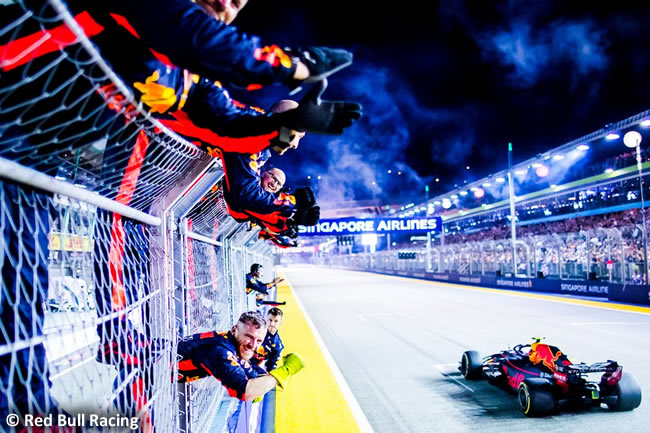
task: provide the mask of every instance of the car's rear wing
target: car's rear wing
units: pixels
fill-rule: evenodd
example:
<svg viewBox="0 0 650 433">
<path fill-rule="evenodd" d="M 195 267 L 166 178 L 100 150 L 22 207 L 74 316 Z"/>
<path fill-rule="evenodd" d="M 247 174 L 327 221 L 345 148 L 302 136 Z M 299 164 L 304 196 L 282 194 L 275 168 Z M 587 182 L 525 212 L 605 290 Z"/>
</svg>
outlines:
<svg viewBox="0 0 650 433">
<path fill-rule="evenodd" d="M 582 374 L 587 373 L 606 372 L 611 373 L 617 370 L 619 366 L 616 361 L 608 360 L 608 361 L 593 363 L 595 364 L 588 365 L 584 363 L 566 365 L 567 373 L 575 373 Z"/>
</svg>

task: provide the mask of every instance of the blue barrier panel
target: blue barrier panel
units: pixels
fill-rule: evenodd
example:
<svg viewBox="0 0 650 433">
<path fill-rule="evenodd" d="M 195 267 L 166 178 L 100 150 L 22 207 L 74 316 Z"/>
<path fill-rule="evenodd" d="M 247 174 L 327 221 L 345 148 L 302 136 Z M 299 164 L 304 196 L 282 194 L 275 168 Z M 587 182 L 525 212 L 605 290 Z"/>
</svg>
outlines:
<svg viewBox="0 0 650 433">
<path fill-rule="evenodd" d="M 259 403 L 253 403 L 249 401 L 241 401 L 233 398 L 229 399 L 230 403 L 227 416 L 226 423 L 222 431 L 226 433 L 260 433 L 262 413 L 264 409 L 264 401 Z"/>
<path fill-rule="evenodd" d="M 650 287 L 639 285 L 632 285 L 610 284 L 610 290 L 609 299 L 613 301 L 646 305 L 650 305 Z"/>
<path fill-rule="evenodd" d="M 275 388 L 266 394 L 263 401 L 263 404 L 261 420 L 261 433 L 275 433 L 275 403 L 276 393 Z"/>
</svg>

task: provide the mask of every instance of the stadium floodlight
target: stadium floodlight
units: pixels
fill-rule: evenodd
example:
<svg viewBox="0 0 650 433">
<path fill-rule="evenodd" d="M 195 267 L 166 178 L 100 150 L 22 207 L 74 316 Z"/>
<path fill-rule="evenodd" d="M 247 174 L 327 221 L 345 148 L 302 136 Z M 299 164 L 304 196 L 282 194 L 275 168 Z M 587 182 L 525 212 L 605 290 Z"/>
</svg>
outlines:
<svg viewBox="0 0 650 433">
<path fill-rule="evenodd" d="M 448 198 L 444 198 L 442 201 L 442 207 L 445 209 L 449 209 L 452 205 L 452 203 L 450 199 Z"/>
<path fill-rule="evenodd" d="M 542 178 L 548 176 L 550 172 L 549 168 L 543 164 L 536 169 L 536 172 L 537 176 Z"/>
<path fill-rule="evenodd" d="M 517 171 L 516 169 L 514 173 L 517 175 L 525 175 L 527 171 L 527 169 L 518 169 Z"/>
<path fill-rule="evenodd" d="M 558 161 L 564 159 L 564 156 L 560 154 L 557 154 L 552 157 L 552 158 L 554 161 Z"/>
<path fill-rule="evenodd" d="M 469 193 L 466 191 L 461 191 L 460 194 L 461 196 L 465 196 Z"/>
<path fill-rule="evenodd" d="M 321 176 L 317 176 L 317 180 L 321 180 Z"/>
<path fill-rule="evenodd" d="M 497 179 L 496 177 L 496 182 L 499 183 L 505 183 L 505 178 L 503 177 L 498 177 Z"/>
<path fill-rule="evenodd" d="M 450 196 L 452 200 L 453 199 L 458 199 L 458 195 L 456 194 L 454 194 Z"/>
<path fill-rule="evenodd" d="M 481 206 L 484 208 L 487 207 L 487 204 L 483 203 Z"/>
<path fill-rule="evenodd" d="M 388 169 L 390 170 L 387 170 L 387 173 L 390 174 L 392 173 L 392 170 Z"/>
<path fill-rule="evenodd" d="M 403 205 L 400 209 L 401 210 L 403 211 L 405 209 Z"/>
<path fill-rule="evenodd" d="M 552 188 L 556 188 L 559 186 L 555 184 L 553 184 L 549 186 Z"/>
<path fill-rule="evenodd" d="M 491 183 L 487 182 L 483 183 L 482 186 L 486 188 L 491 186 Z"/>
<path fill-rule="evenodd" d="M 441 203 L 441 201 L 437 200 L 435 202 L 434 200 L 434 205 L 440 205 Z"/>
<path fill-rule="evenodd" d="M 612 168 L 608 168 L 605 170 L 605 174 L 606 173 L 608 174 L 613 172 L 614 170 Z"/>
<path fill-rule="evenodd" d="M 310 180 L 311 178 L 310 174 L 308 177 L 307 175 L 307 179 Z"/>
<path fill-rule="evenodd" d="M 635 148 L 641 143 L 642 139 L 642 137 L 640 133 L 636 131 L 628 131 L 624 136 L 623 140 L 625 145 L 629 148 Z"/>
<path fill-rule="evenodd" d="M 540 163 L 533 163 L 532 166 L 532 168 L 537 168 L 542 166 L 542 164 Z"/>
<path fill-rule="evenodd" d="M 576 150 L 581 151 L 585 151 L 590 149 L 589 145 L 585 144 L 581 144 L 576 147 Z"/>
<path fill-rule="evenodd" d="M 620 136 L 618 133 L 614 132 L 610 133 L 608 133 L 605 138 L 608 140 L 615 140 L 621 137 Z"/>
<path fill-rule="evenodd" d="M 650 127 L 650 119 L 646 119 L 644 120 L 639 124 L 643 127 Z"/>
</svg>

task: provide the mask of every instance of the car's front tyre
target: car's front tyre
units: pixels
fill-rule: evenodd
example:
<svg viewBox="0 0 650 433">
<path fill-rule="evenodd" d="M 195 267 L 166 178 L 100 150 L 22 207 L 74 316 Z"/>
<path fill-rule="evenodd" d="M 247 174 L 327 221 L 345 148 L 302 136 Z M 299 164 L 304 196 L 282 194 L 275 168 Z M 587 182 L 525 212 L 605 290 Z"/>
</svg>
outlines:
<svg viewBox="0 0 650 433">
<path fill-rule="evenodd" d="M 482 378 L 482 372 L 483 368 L 482 359 L 478 351 L 465 351 L 462 356 L 460 364 L 460 370 L 464 377 L 471 380 L 478 379 Z"/>
</svg>

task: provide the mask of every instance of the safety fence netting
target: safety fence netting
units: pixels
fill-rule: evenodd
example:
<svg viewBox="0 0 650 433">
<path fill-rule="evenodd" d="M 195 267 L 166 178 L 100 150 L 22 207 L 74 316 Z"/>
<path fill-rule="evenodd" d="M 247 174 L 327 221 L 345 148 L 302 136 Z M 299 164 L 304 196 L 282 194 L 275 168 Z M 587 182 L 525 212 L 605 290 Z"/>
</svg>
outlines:
<svg viewBox="0 0 650 433">
<path fill-rule="evenodd" d="M 448 273 L 477 276 L 487 275 L 553 278 L 557 279 L 602 281 L 621 284 L 641 284 L 643 280 L 644 251 L 643 246 L 643 220 L 638 209 L 613 214 L 602 217 L 619 223 L 612 227 L 604 227 L 568 232 L 561 229 L 572 224 L 572 220 L 543 224 L 525 226 L 518 231 L 538 232 L 543 234 L 520 235 L 514 245 L 510 239 L 490 239 L 481 241 L 465 242 L 461 239 L 472 235 L 447 235 L 442 243 L 440 237 L 431 241 L 431 247 L 413 246 L 373 253 L 359 252 L 354 254 L 292 253 L 282 254 L 283 263 L 307 263 L 331 266 L 342 266 L 356 269 L 390 271 Z M 404 252 L 414 253 L 404 257 Z M 587 224 L 589 220 L 585 218 L 583 223 Z M 553 233 L 555 226 L 558 232 Z"/>
<path fill-rule="evenodd" d="M 258 230 L 237 224 L 229 216 L 223 197 L 223 181 L 217 181 L 180 220 L 182 227 L 182 241 L 175 257 L 176 276 L 183 276 L 184 282 L 177 279 L 176 286 L 186 288 L 177 292 L 177 303 L 183 306 L 182 327 L 182 336 L 187 337 L 195 334 L 216 330 L 227 331 L 242 313 L 256 306 L 247 306 L 244 281 L 247 270 L 254 262 L 272 267 L 270 247 L 260 247 L 260 252 L 252 250 L 256 243 L 246 245 L 240 233 L 246 233 L 246 239 L 253 237 L 257 239 Z M 181 423 L 181 431 L 207 431 L 211 425 L 226 422 L 226 418 L 240 405 L 232 400 L 216 379 L 209 377 L 181 385 L 180 396 L 185 406 Z"/>
<path fill-rule="evenodd" d="M 207 330 L 227 330 L 246 306 L 243 279 L 249 265 L 256 261 L 271 267 L 269 247 L 259 245 L 251 231 L 244 246 L 239 227 L 228 215 L 217 175 L 212 174 L 212 188 L 198 200 L 183 204 L 181 198 L 195 183 L 193 178 L 203 167 L 220 165 L 194 146 L 169 132 L 133 99 L 131 89 L 117 77 L 59 0 L 3 2 L 0 6 L 0 207 L 0 265 L 2 273 L 0 297 L 0 432 L 22 431 L 28 415 L 67 416 L 68 431 L 154 431 L 159 432 L 208 431 L 224 391 L 212 377 L 186 385 L 175 384 L 178 338 Z M 192 394 L 194 409 L 189 418 L 185 386 L 205 388 L 203 407 L 199 393 Z M 179 203 L 191 211 L 173 216 Z"/>
<path fill-rule="evenodd" d="M 132 97 L 132 93 L 101 59 L 101 55 L 85 37 L 62 3 L 52 0 L 32 10 L 20 2 L 3 6 L 0 24 L 0 63 L 2 82 L 0 89 L 0 156 L 95 192 L 136 209 L 147 210 L 155 198 L 161 196 L 181 179 L 196 160 L 209 158 L 195 146 L 175 137 L 152 119 Z M 29 2 L 30 6 L 40 2 Z"/>
<path fill-rule="evenodd" d="M 2 239 L 0 253 L 2 272 L 0 340 L 0 369 L 3 428 L 10 431 L 8 415 L 68 415 L 72 418 L 81 414 L 111 418 L 126 428 L 132 417 L 139 417 L 143 430 L 151 426 L 154 411 L 163 414 L 173 407 L 172 375 L 175 358 L 173 320 L 165 319 L 169 312 L 169 297 L 163 284 L 162 251 L 156 244 L 150 227 L 86 203 L 41 191 L 4 180 L 0 185 Z"/>
</svg>

